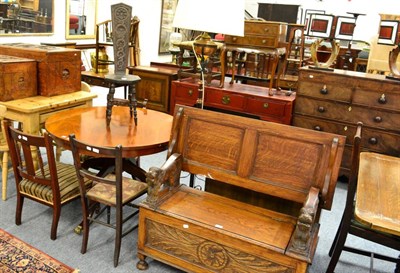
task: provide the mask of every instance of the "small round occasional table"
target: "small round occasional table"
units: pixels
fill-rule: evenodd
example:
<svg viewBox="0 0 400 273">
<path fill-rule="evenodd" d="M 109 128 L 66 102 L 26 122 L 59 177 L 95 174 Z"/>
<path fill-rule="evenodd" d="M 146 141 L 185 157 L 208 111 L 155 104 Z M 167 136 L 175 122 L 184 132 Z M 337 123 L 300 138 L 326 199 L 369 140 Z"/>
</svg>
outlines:
<svg viewBox="0 0 400 273">
<path fill-rule="evenodd" d="M 70 149 L 69 138 L 69 134 L 74 134 L 77 139 L 90 145 L 109 147 L 114 147 L 120 144 L 123 148 L 123 157 L 128 160 L 134 158 L 146 155 L 157 153 L 167 149 L 171 131 L 173 119 L 171 115 L 153 110 L 141 108 L 137 108 L 137 117 L 139 122 L 136 126 L 133 119 L 130 115 L 130 108 L 121 106 L 113 106 L 113 112 L 109 126 L 107 126 L 106 115 L 106 107 L 91 107 L 79 108 L 63 111 L 52 115 L 45 121 L 45 128 L 55 139 L 58 145 L 66 149 Z M 144 179 L 143 171 L 139 178 Z"/>
</svg>

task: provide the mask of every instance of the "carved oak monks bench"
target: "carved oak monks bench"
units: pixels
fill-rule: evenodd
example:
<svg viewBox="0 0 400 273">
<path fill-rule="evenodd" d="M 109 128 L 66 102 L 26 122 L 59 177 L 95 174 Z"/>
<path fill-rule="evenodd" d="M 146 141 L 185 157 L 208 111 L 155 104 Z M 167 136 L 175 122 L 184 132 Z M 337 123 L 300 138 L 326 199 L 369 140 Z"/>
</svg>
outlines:
<svg viewBox="0 0 400 273">
<path fill-rule="evenodd" d="M 148 195 L 145 201 L 140 204 L 138 239 L 138 258 L 137 269 L 148 269 L 147 256 L 188 272 L 305 272 L 312 262 L 317 244 L 321 208 L 330 210 L 346 137 L 337 135 L 205 110 L 177 105 L 170 140 L 167 160 L 161 168 L 151 167 L 147 173 Z M 180 183 L 181 170 L 207 178 L 205 191 L 192 188 Z"/>
</svg>

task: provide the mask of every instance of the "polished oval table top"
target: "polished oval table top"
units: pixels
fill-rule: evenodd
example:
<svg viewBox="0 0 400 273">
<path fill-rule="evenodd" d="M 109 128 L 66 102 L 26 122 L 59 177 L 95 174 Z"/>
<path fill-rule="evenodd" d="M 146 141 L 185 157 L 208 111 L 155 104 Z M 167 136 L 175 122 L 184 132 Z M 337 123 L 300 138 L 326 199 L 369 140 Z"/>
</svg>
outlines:
<svg viewBox="0 0 400 273">
<path fill-rule="evenodd" d="M 170 136 L 173 119 L 172 115 L 148 109 L 137 108 L 138 122 L 136 127 L 132 116 L 130 118 L 129 107 L 115 106 L 112 109 L 112 113 L 110 126 L 107 126 L 106 119 L 106 107 L 99 107 L 91 107 L 79 108 L 60 112 L 53 115 L 46 120 L 45 129 L 56 138 L 57 143 L 69 150 L 69 143 L 68 139 L 70 134 L 74 134 L 77 139 L 90 145 L 106 147 L 114 147 L 120 144 L 123 146 L 123 156 L 126 158 L 146 155 L 156 153 L 167 149 Z"/>
</svg>

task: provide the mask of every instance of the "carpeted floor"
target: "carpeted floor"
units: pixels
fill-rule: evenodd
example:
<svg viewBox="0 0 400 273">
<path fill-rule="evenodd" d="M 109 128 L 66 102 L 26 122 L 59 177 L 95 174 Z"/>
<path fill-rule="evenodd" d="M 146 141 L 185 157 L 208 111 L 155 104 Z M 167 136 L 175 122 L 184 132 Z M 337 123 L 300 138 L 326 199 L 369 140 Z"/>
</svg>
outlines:
<svg viewBox="0 0 400 273">
<path fill-rule="evenodd" d="M 76 273 L 78 271 L 68 266 L 17 238 L 0 228 L 0 272 L 6 273 L 21 272 L 31 272 L 54 273 Z"/>
<path fill-rule="evenodd" d="M 137 232 L 135 231 L 123 237 L 119 264 L 117 268 L 113 268 L 114 230 L 98 225 L 91 227 L 87 253 L 83 255 L 80 253 L 81 243 L 81 236 L 74 233 L 74 229 L 81 220 L 81 209 L 79 201 L 71 203 L 62 209 L 58 232 L 58 238 L 54 241 L 50 240 L 50 230 L 52 214 L 50 209 L 26 199 L 22 217 L 22 225 L 15 226 L 15 207 L 16 201 L 14 180 L 11 172 L 9 176 L 8 201 L 0 201 L 0 227 L 29 244 L 41 250 L 51 256 L 74 268 L 80 269 L 81 273 L 140 272 L 136 267 L 136 246 Z M 346 189 L 346 184 L 338 183 L 336 191 L 332 211 L 323 211 L 321 218 L 320 238 L 313 262 L 309 269 L 309 273 L 324 273 L 329 260 L 328 252 L 340 220 L 345 201 Z M 356 273 L 369 272 L 370 260 L 365 257 L 343 252 L 336 269 L 336 273 Z M 356 238 L 351 237 L 347 240 L 352 244 L 363 248 L 398 256 L 394 251 Z M 149 259 L 149 269 L 143 272 L 158 273 L 182 272 L 167 265 Z M 151 166 L 160 166 L 165 159 L 165 153 L 158 154 L 141 158 L 141 166 L 146 170 Z M 374 273 L 380 273 L 393 272 L 394 266 L 390 263 L 374 260 Z M 67 150 L 63 155 L 62 160 L 67 162 L 71 160 Z M 202 184 L 202 180 L 196 180 L 197 183 Z M 185 184 L 189 179 L 184 179 Z"/>
</svg>

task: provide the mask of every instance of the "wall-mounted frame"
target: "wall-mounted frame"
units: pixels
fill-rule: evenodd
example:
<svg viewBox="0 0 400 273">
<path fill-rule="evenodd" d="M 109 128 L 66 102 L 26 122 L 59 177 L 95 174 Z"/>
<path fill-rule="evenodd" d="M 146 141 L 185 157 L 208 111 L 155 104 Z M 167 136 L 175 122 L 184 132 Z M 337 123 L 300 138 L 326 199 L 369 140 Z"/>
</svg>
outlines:
<svg viewBox="0 0 400 273">
<path fill-rule="evenodd" d="M 53 26 L 54 22 L 53 13 L 54 15 L 54 0 L 21 0 L 14 2 L 0 0 L 0 36 L 29 35 L 29 36 L 38 35 L 48 35 L 52 34 L 54 30 Z"/>
<path fill-rule="evenodd" d="M 97 8 L 97 0 L 66 0 L 66 39 L 91 39 L 95 38 L 96 34 Z"/>
<path fill-rule="evenodd" d="M 337 20 L 335 32 L 335 39 L 342 40 L 352 40 L 356 23 L 356 18 L 352 17 L 344 17 L 340 16 L 336 18 L 338 19 Z"/>
<path fill-rule="evenodd" d="M 310 22 L 309 25 L 307 34 L 308 36 L 324 38 L 330 38 L 331 36 L 331 32 L 334 20 L 334 16 L 332 15 L 320 14 L 311 14 L 309 22 Z"/>
<path fill-rule="evenodd" d="M 303 25 L 304 23 L 305 27 L 304 33 L 306 34 L 308 33 L 308 29 L 310 21 L 310 18 L 311 14 L 325 14 L 325 12 L 326 11 L 322 10 L 306 9 L 304 15 L 304 20 Z"/>
<path fill-rule="evenodd" d="M 170 53 L 169 50 L 169 38 L 171 33 L 174 32 L 174 28 L 172 26 L 173 21 L 177 4 L 178 0 L 162 0 L 161 19 L 160 27 L 159 46 L 159 54 L 166 54 Z"/>
<path fill-rule="evenodd" d="M 391 20 L 383 20 L 380 22 L 380 26 L 378 40 L 378 44 L 393 45 L 395 45 L 397 41 L 397 36 L 399 25 L 399 21 Z"/>
</svg>

